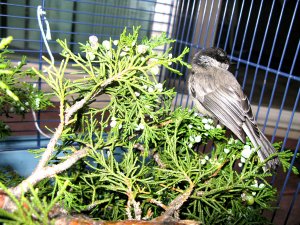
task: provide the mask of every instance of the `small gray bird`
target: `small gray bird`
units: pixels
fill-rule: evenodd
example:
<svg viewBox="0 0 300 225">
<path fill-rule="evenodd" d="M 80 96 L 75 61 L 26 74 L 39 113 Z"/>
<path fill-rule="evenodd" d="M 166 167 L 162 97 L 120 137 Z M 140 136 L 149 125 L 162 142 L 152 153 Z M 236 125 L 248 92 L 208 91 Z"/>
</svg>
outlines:
<svg viewBox="0 0 300 225">
<path fill-rule="evenodd" d="M 231 74 L 228 70 L 230 62 L 225 51 L 219 48 L 207 48 L 196 53 L 192 61 L 192 67 L 189 79 L 189 92 L 192 97 L 196 107 L 200 113 L 217 119 L 234 133 L 241 141 L 245 143 L 246 135 L 248 136 L 254 146 L 259 149 L 257 153 L 261 161 L 265 160 L 269 155 L 276 152 L 273 146 L 259 129 L 253 116 L 250 103 L 246 95 L 244 94 L 240 85 L 232 73 Z M 279 163 L 278 158 L 274 158 L 267 162 L 266 169 L 270 168 L 274 169 Z"/>
</svg>

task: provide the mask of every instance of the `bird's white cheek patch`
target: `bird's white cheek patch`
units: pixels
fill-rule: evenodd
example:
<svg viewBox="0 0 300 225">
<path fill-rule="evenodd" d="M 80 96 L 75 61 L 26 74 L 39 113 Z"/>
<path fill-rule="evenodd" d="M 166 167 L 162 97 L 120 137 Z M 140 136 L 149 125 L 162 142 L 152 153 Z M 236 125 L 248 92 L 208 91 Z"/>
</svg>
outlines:
<svg viewBox="0 0 300 225">
<path fill-rule="evenodd" d="M 225 63 L 221 63 L 220 62 L 219 67 L 225 70 L 228 70 L 229 66 L 229 65 Z"/>
</svg>

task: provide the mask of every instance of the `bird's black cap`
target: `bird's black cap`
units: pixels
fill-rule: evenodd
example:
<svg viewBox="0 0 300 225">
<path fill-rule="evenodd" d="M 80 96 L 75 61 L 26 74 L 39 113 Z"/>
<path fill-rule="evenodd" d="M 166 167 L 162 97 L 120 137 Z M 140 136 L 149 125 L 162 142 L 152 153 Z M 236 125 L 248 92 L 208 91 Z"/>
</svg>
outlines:
<svg viewBox="0 0 300 225">
<path fill-rule="evenodd" d="M 202 56 L 207 56 L 212 58 L 218 61 L 218 62 L 230 65 L 230 62 L 227 56 L 227 54 L 223 49 L 215 47 L 210 47 L 212 48 L 203 49 L 198 52 L 193 59 L 198 60 L 196 59 Z"/>
</svg>

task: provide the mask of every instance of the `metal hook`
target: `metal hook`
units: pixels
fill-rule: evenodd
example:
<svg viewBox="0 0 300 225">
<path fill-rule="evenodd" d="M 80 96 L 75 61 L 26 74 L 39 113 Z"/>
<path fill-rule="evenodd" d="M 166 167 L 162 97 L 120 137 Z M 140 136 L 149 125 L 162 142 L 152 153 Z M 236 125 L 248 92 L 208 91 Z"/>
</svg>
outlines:
<svg viewBox="0 0 300 225">
<path fill-rule="evenodd" d="M 39 5 L 37 8 L 37 17 L 39 26 L 42 36 L 42 37 L 48 53 L 50 57 L 52 65 L 54 65 L 54 58 L 51 51 L 47 40 L 51 40 L 51 35 L 50 26 L 48 21 L 45 15 L 46 15 L 46 12 L 41 8 L 43 7 Z M 39 133 L 44 136 L 48 138 L 50 138 L 50 136 L 44 133 L 39 126 L 38 122 L 37 124 L 37 119 L 36 114 L 34 110 L 32 110 L 32 113 L 34 121 L 35 126 Z M 43 26 L 41 18 L 44 17 L 44 21 L 46 26 L 46 35 L 43 28 Z"/>
<path fill-rule="evenodd" d="M 49 23 L 47 20 L 46 15 L 45 17 L 46 13 L 42 8 L 43 7 L 39 5 L 37 8 L 37 16 L 39 27 L 41 31 L 43 40 L 52 63 L 54 66 L 54 58 L 51 51 L 47 40 L 51 40 L 51 33 Z M 42 20 L 41 19 L 43 15 L 44 17 L 44 21 L 46 25 L 46 35 L 43 28 Z"/>
</svg>

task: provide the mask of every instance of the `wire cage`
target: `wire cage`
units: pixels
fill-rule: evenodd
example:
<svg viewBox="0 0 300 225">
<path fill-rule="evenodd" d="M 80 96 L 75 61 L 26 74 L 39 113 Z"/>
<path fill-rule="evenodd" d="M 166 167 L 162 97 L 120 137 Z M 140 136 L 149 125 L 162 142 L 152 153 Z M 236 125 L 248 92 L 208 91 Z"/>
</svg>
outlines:
<svg viewBox="0 0 300 225">
<path fill-rule="evenodd" d="M 172 50 L 172 55 L 177 55 L 186 46 L 191 49 L 185 60 L 189 62 L 197 50 L 212 46 L 221 47 L 227 52 L 230 60 L 236 64 L 230 69 L 242 86 L 250 101 L 257 121 L 262 130 L 271 141 L 282 141 L 282 150 L 288 148 L 294 151 L 293 165 L 300 166 L 296 159 L 300 144 L 300 112 L 299 108 L 300 88 L 299 45 L 300 47 L 299 0 L 250 0 L 121 0 L 105 0 L 101 1 L 91 0 L 31 0 L 1 0 L 0 26 L 0 38 L 10 35 L 15 38 L 10 47 L 18 56 L 27 55 L 28 66 L 34 66 L 42 71 L 44 64 L 41 55 L 48 55 L 38 23 L 37 16 L 37 7 L 41 6 L 46 14 L 41 15 L 44 31 L 48 30 L 52 37 L 48 42 L 56 63 L 60 60 L 60 48 L 55 39 L 66 39 L 72 51 L 79 51 L 78 42 L 85 43 L 89 36 L 94 34 L 101 40 L 118 38 L 124 27 L 130 29 L 134 26 L 141 26 L 141 35 L 150 37 L 165 32 L 170 37 L 176 40 Z M 10 152 L 44 147 L 49 139 L 40 134 L 34 125 L 34 120 L 42 130 L 45 126 L 53 129 L 58 123 L 58 113 L 54 103 L 54 107 L 37 113 L 36 119 L 29 113 L 24 117 L 5 118 L 4 114 L 0 116 L 10 127 L 13 135 L 0 143 L 0 152 Z M 291 174 L 291 169 L 285 174 L 280 174 L 273 178 L 272 184 L 279 188 L 279 196 L 274 205 L 280 207 L 269 216 L 274 224 L 299 224 L 300 220 L 297 215 L 300 209 L 300 178 Z M 179 77 L 161 70 L 159 80 L 177 91 L 173 106 L 193 107 L 187 91 L 188 71 L 178 67 L 185 74 Z M 47 92 L 48 88 L 41 80 L 28 82 L 37 83 L 41 89 Z M 104 103 L 109 100 L 104 98 L 97 101 Z M 14 62 L 18 61 L 17 56 Z"/>
</svg>

